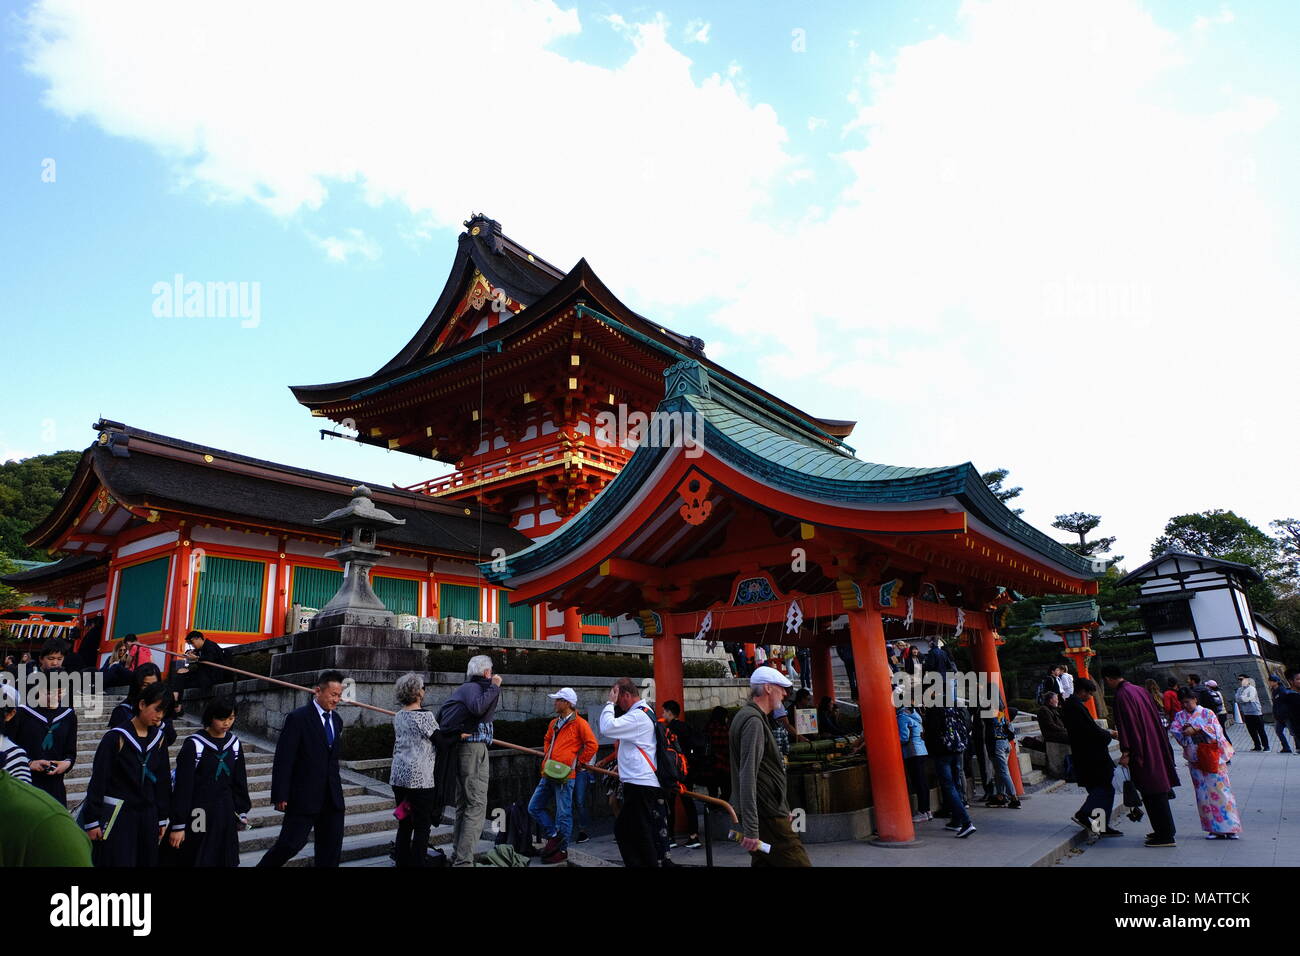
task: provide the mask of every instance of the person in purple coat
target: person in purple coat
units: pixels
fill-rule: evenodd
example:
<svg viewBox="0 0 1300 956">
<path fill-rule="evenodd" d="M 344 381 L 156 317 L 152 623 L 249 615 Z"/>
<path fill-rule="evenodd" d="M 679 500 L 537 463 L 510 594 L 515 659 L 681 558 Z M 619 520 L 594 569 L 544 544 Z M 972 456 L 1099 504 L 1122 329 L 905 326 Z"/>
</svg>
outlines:
<svg viewBox="0 0 1300 956">
<path fill-rule="evenodd" d="M 1116 665 L 1107 665 L 1102 670 L 1102 677 L 1115 696 L 1115 723 L 1121 750 L 1120 765 L 1128 768 L 1150 816 L 1153 832 L 1148 835 L 1144 845 L 1148 847 L 1175 847 L 1176 828 L 1169 805 L 1174 789 L 1180 785 L 1168 736 L 1149 692 L 1126 681 Z"/>
</svg>

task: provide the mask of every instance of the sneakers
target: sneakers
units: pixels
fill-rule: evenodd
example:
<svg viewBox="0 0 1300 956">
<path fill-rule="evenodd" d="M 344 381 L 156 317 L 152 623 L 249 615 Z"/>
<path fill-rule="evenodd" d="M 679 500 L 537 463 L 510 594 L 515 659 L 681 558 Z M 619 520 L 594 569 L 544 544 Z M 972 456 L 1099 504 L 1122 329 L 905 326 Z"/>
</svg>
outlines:
<svg viewBox="0 0 1300 956">
<path fill-rule="evenodd" d="M 950 831 L 955 833 L 959 832 L 965 828 L 959 824 L 948 824 L 943 827 L 944 830 Z"/>
<path fill-rule="evenodd" d="M 977 829 L 973 823 L 968 823 L 965 827 L 960 830 L 956 835 L 957 838 L 963 838 L 967 837 L 976 831 Z"/>
<path fill-rule="evenodd" d="M 989 800 L 985 804 L 985 808 L 1004 808 L 1008 806 L 1008 802 L 1005 796 L 1001 795 L 998 795 Z"/>
<path fill-rule="evenodd" d="M 579 831 L 576 838 L 576 843 L 580 844 L 586 842 L 590 839 L 589 835 L 584 831 Z"/>
<path fill-rule="evenodd" d="M 696 849 L 702 847 L 702 843 L 697 835 L 692 835 L 684 842 L 680 842 L 676 845 L 689 849 Z"/>
<path fill-rule="evenodd" d="M 561 849 L 562 842 L 561 838 L 558 834 L 549 837 L 546 843 L 540 852 L 539 855 L 544 859 L 552 855 Z"/>
<path fill-rule="evenodd" d="M 931 813 L 927 811 L 928 812 L 919 812 L 912 817 L 912 821 L 915 823 L 924 822 L 932 819 Z"/>
<path fill-rule="evenodd" d="M 542 862 L 547 865 L 553 865 L 567 862 L 568 857 L 566 849 L 559 849 L 551 853 L 542 857 Z"/>
<path fill-rule="evenodd" d="M 1005 805 L 1011 809 L 1018 809 L 1022 807 L 1022 803 L 1019 799 L 1013 798 Z"/>
</svg>

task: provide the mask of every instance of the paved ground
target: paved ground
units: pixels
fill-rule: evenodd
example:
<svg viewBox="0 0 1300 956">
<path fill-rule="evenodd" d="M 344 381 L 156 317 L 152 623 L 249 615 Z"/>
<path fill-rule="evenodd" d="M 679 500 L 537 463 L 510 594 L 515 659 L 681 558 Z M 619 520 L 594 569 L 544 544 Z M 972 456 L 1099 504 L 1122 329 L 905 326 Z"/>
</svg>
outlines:
<svg viewBox="0 0 1300 956">
<path fill-rule="evenodd" d="M 1121 818 L 1116 825 L 1127 833 L 1124 837 L 1103 839 L 1090 847 L 1081 843 L 1083 832 L 1068 819 L 1084 800 L 1084 790 L 1072 784 L 1055 784 L 1026 798 L 1021 810 L 990 810 L 977 804 L 971 811 L 978 832 L 961 840 L 944 831 L 942 819 L 917 825 L 917 845 L 907 848 L 887 848 L 856 841 L 806 846 L 814 866 L 839 867 L 934 866 L 1046 866 L 1058 860 L 1065 866 L 1149 866 L 1153 865 L 1300 866 L 1300 756 L 1253 752 L 1244 726 L 1229 730 L 1237 753 L 1229 774 L 1243 819 L 1244 833 L 1239 841 L 1204 841 L 1187 775 L 1173 805 L 1180 837 L 1177 849 L 1148 849 L 1140 845 L 1148 830 L 1145 820 L 1137 824 Z M 611 833 L 596 833 L 576 850 L 600 859 L 617 862 L 620 856 Z M 738 845 L 714 839 L 714 866 L 748 866 L 750 858 Z M 705 866 L 705 851 L 675 848 L 670 856 L 679 865 Z"/>
<path fill-rule="evenodd" d="M 1140 824 L 1121 821 L 1134 836 L 1100 841 L 1082 852 L 1074 851 L 1062 862 L 1062 866 L 1281 867 L 1300 866 L 1300 755 L 1280 753 L 1269 724 L 1271 752 L 1254 754 L 1245 726 L 1237 725 L 1228 730 L 1237 754 L 1229 770 L 1230 784 L 1242 818 L 1243 832 L 1238 841 L 1206 840 L 1200 825 L 1193 791 L 1181 752 L 1175 748 L 1182 786 L 1176 790 L 1177 798 L 1171 803 L 1178 833 L 1176 849 L 1148 849 L 1140 844 L 1148 829 L 1145 818 Z"/>
<path fill-rule="evenodd" d="M 1081 829 L 1067 820 L 1082 801 L 1082 791 L 1062 786 L 1050 792 L 1042 791 L 1027 796 L 1020 810 L 991 810 L 977 804 L 971 812 L 978 831 L 962 840 L 943 830 L 944 819 L 917 824 L 917 843 L 910 847 L 884 847 L 853 841 L 805 846 L 814 866 L 839 867 L 950 866 L 1023 866 L 1046 865 L 1067 850 Z M 750 866 L 749 855 L 737 845 L 714 838 L 714 866 Z M 611 834 L 596 834 L 578 850 L 606 860 L 619 861 L 618 849 Z M 675 848 L 670 855 L 676 864 L 705 866 L 705 851 Z"/>
</svg>

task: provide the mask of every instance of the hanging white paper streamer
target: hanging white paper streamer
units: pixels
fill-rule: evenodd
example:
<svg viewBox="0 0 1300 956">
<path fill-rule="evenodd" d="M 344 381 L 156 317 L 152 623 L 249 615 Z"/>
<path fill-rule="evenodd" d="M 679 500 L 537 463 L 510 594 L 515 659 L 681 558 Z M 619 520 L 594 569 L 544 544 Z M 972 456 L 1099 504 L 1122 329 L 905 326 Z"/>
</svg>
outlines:
<svg viewBox="0 0 1300 956">
<path fill-rule="evenodd" d="M 907 609 L 907 613 L 903 621 L 904 628 L 910 629 L 913 623 L 914 617 L 914 597 L 908 597 L 906 605 Z"/>
<path fill-rule="evenodd" d="M 957 611 L 955 637 L 960 637 L 963 632 L 965 617 L 965 613 L 963 608 L 958 608 Z"/>
<path fill-rule="evenodd" d="M 789 607 L 786 619 L 786 634 L 797 633 L 803 621 L 803 613 L 797 601 L 792 601 Z"/>
<path fill-rule="evenodd" d="M 703 620 L 699 631 L 696 636 L 696 640 L 704 640 L 712 627 L 712 614 L 710 610 L 706 614 Z"/>
</svg>

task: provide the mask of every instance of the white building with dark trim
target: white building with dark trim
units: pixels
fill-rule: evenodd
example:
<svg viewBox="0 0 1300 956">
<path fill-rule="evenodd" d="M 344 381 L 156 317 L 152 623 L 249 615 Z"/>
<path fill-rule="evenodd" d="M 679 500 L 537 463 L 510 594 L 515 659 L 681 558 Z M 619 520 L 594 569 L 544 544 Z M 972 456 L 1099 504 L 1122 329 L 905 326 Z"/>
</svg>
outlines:
<svg viewBox="0 0 1300 956">
<path fill-rule="evenodd" d="M 1182 680 L 1190 672 L 1219 682 L 1228 700 L 1242 672 L 1256 679 L 1263 701 L 1268 699 L 1265 682 L 1269 673 L 1283 672 L 1276 626 L 1252 609 L 1246 587 L 1263 579 L 1258 572 L 1249 565 L 1177 551 L 1168 551 L 1121 578 L 1119 586 L 1139 585 L 1140 593 L 1133 602 L 1141 611 L 1145 629 L 1152 639 L 1158 669 Z"/>
</svg>

